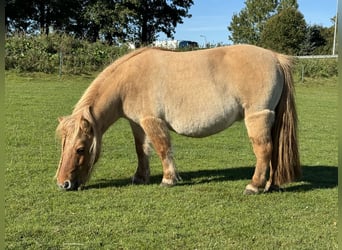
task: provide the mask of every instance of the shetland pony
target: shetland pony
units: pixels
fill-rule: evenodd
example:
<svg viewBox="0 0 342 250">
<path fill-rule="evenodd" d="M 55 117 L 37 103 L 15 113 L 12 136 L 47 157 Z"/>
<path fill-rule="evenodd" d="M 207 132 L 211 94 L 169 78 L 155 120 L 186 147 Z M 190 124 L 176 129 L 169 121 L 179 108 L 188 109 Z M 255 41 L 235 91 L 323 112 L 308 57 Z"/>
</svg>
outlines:
<svg viewBox="0 0 342 250">
<path fill-rule="evenodd" d="M 301 171 L 297 143 L 297 116 L 294 95 L 294 89 L 291 71 L 291 58 L 259 47 L 248 45 L 237 45 L 189 52 L 176 52 L 153 48 L 143 48 L 130 53 L 117 60 L 98 75 L 77 103 L 71 115 L 59 118 L 59 124 L 56 131 L 61 139 L 61 157 L 56 175 L 57 183 L 60 188 L 66 190 L 75 190 L 83 187 L 91 175 L 93 167 L 100 155 L 102 137 L 108 128 L 120 118 L 128 119 L 134 137 L 138 163 L 137 169 L 132 179 L 134 183 L 148 183 L 150 175 L 149 162 L 149 148 L 151 144 L 160 158 L 163 169 L 162 186 L 174 186 L 179 179 L 171 149 L 170 130 L 189 137 L 203 137 L 212 135 L 229 127 L 233 122 L 244 119 L 256 159 L 255 171 L 250 183 L 245 187 L 245 194 L 255 194 L 261 191 L 271 191 L 283 184 L 293 181 L 300 176 Z"/>
</svg>

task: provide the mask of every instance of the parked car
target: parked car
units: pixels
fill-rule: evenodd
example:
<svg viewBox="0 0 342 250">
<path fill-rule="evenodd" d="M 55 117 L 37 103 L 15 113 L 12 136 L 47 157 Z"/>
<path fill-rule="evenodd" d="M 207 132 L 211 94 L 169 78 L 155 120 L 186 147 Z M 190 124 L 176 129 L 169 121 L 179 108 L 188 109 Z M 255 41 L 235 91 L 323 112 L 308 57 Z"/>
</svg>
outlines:
<svg viewBox="0 0 342 250">
<path fill-rule="evenodd" d="M 199 46 L 197 42 L 182 40 L 184 41 L 180 41 L 178 47 L 181 48 L 198 48 Z"/>
</svg>

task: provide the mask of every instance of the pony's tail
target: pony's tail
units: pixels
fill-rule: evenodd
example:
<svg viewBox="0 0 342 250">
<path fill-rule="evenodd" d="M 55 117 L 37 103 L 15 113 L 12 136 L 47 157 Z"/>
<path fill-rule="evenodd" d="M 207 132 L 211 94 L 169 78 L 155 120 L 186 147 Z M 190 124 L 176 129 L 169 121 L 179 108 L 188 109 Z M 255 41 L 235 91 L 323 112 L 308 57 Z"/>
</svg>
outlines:
<svg viewBox="0 0 342 250">
<path fill-rule="evenodd" d="M 271 163 L 271 175 L 273 171 L 272 182 L 276 185 L 280 185 L 294 181 L 301 177 L 301 170 L 297 136 L 297 125 L 298 121 L 294 96 L 294 85 L 291 70 L 292 62 L 291 58 L 277 53 L 277 58 L 282 72 L 284 76 L 284 84 L 281 97 L 275 111 L 275 121 L 272 130 L 273 149 Z"/>
</svg>

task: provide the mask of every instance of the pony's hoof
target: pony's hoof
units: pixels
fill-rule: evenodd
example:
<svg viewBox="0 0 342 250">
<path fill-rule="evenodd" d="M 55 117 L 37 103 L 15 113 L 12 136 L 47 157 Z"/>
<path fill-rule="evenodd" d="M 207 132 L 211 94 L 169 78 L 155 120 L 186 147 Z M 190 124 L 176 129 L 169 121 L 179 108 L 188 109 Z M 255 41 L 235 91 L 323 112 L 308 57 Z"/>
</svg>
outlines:
<svg viewBox="0 0 342 250">
<path fill-rule="evenodd" d="M 148 182 L 147 180 L 143 178 L 139 178 L 135 176 L 133 176 L 132 179 L 132 184 L 135 185 L 140 185 L 147 184 Z"/>
<path fill-rule="evenodd" d="M 259 189 L 250 184 L 248 184 L 245 189 L 244 191 L 244 195 L 252 195 L 259 194 Z"/>
<path fill-rule="evenodd" d="M 255 195 L 260 193 L 253 190 L 247 189 L 245 189 L 243 194 L 246 195 Z"/>
<path fill-rule="evenodd" d="M 160 183 L 160 187 L 167 187 L 165 188 L 169 187 L 172 187 L 176 184 L 171 184 L 165 183 L 161 182 L 163 183 Z"/>
<path fill-rule="evenodd" d="M 177 181 L 176 180 L 168 179 L 164 179 L 164 177 L 160 185 L 162 187 L 171 187 L 176 185 Z"/>
</svg>

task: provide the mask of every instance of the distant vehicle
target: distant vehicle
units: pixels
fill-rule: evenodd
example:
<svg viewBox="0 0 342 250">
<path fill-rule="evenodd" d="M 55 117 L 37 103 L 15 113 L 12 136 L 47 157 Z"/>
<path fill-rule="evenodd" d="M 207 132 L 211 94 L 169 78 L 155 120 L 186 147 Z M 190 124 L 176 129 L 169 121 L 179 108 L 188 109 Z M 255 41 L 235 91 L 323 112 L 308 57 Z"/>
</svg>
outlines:
<svg viewBox="0 0 342 250">
<path fill-rule="evenodd" d="M 197 42 L 182 40 L 184 41 L 180 41 L 178 47 L 181 48 L 198 48 L 199 46 Z"/>
</svg>

